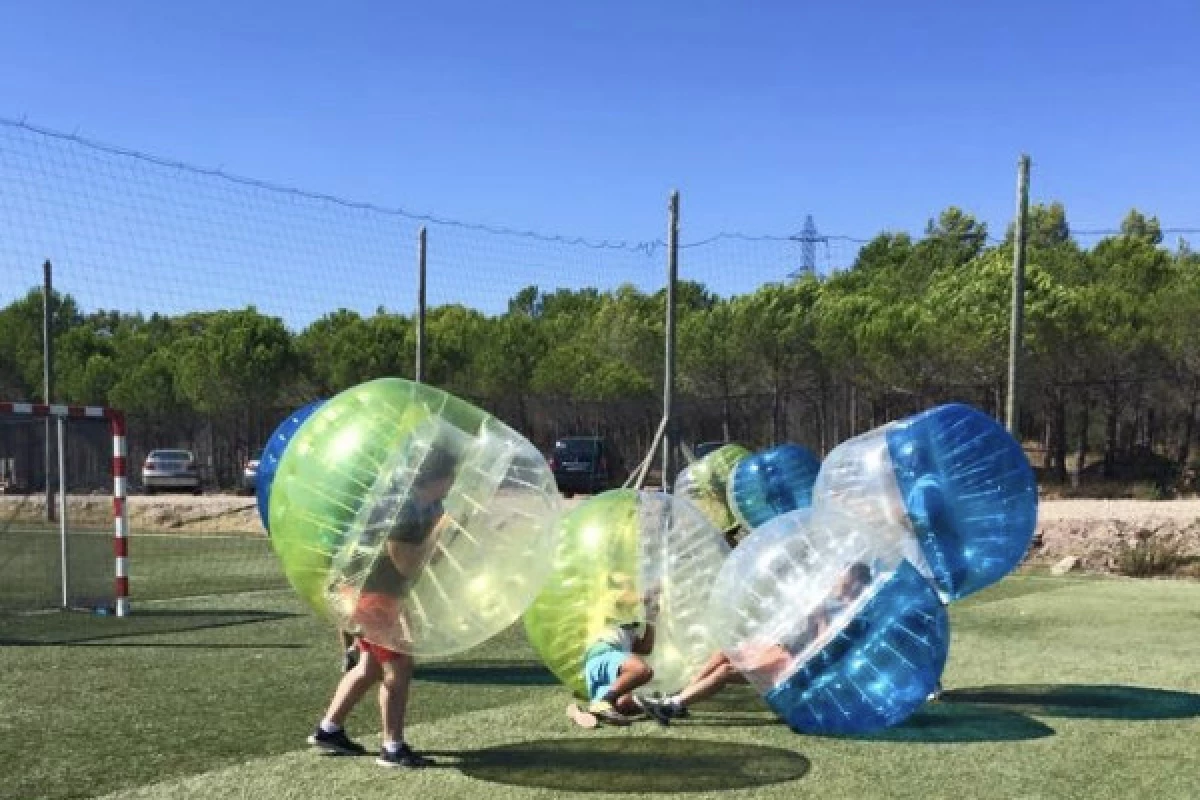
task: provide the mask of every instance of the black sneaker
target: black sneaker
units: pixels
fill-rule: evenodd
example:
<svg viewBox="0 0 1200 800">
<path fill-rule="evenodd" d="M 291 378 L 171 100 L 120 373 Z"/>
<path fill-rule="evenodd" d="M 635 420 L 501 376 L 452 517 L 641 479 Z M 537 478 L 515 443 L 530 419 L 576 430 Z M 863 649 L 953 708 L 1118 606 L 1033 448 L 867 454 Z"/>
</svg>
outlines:
<svg viewBox="0 0 1200 800">
<path fill-rule="evenodd" d="M 434 760 L 416 753 L 405 742 L 394 752 L 381 747 L 376 763 L 382 766 L 392 768 L 420 768 L 432 766 L 436 763 Z"/>
<path fill-rule="evenodd" d="M 357 646 L 351 646 L 345 650 L 343 657 L 343 672 L 345 673 L 354 669 L 358 664 L 360 656 L 360 652 Z"/>
<path fill-rule="evenodd" d="M 636 706 L 643 712 L 663 726 L 669 725 L 671 717 L 663 702 L 653 698 L 635 694 L 633 700 Z"/>
<path fill-rule="evenodd" d="M 363 746 L 348 737 L 344 729 L 331 733 L 326 732 L 319 727 L 307 738 L 308 743 L 325 754 L 331 755 L 362 756 L 367 752 Z"/>
</svg>

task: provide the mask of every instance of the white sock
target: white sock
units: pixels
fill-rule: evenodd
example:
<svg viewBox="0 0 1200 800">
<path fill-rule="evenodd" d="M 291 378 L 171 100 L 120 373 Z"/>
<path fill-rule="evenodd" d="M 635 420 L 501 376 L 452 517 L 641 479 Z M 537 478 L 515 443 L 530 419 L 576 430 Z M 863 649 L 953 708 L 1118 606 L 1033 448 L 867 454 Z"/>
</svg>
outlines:
<svg viewBox="0 0 1200 800">
<path fill-rule="evenodd" d="M 403 744 L 403 741 L 384 741 L 382 745 L 383 749 L 393 754 L 399 751 Z"/>
<path fill-rule="evenodd" d="M 336 733 L 342 730 L 342 726 L 336 724 L 328 720 L 322 720 L 319 725 L 320 729 L 325 733 L 330 734 Z"/>
<path fill-rule="evenodd" d="M 679 709 L 683 708 L 683 702 L 680 694 L 676 694 L 667 698 L 666 703 L 674 709 Z"/>
</svg>

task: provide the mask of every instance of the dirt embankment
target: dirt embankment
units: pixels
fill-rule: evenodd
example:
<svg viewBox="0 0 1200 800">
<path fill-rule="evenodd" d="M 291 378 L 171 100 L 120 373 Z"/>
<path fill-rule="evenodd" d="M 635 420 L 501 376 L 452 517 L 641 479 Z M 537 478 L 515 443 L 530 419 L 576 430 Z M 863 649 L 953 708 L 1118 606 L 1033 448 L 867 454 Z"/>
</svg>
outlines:
<svg viewBox="0 0 1200 800">
<path fill-rule="evenodd" d="M 1056 564 L 1069 557 L 1079 558 L 1078 568 L 1098 572 L 1117 572 L 1121 552 L 1144 541 L 1149 547 L 1176 553 L 1180 563 L 1174 572 L 1200 577 L 1200 498 L 1173 501 L 1103 500 L 1047 500 L 1040 503 L 1038 533 L 1027 560 L 1036 564 Z"/>
<path fill-rule="evenodd" d="M 135 535 L 139 532 L 205 534 L 233 534 L 264 535 L 254 497 L 216 495 L 208 496 L 173 495 L 151 496 L 136 495 L 126 499 L 130 531 Z M 84 495 L 69 497 L 67 515 L 71 524 L 88 528 L 112 528 L 113 511 L 111 497 L 103 495 Z M 20 523 L 45 524 L 45 497 L 0 496 L 0 526 Z"/>
<path fill-rule="evenodd" d="M 1117 571 L 1119 553 L 1141 541 L 1162 545 L 1174 551 L 1182 558 L 1181 573 L 1200 575 L 1200 499 L 1165 501 L 1058 499 L 1040 502 L 1038 533 L 1027 560 L 1034 565 L 1053 565 L 1068 557 L 1078 558 L 1078 569 L 1102 572 Z M 253 496 L 133 496 L 127 500 L 131 532 L 264 535 Z M 69 519 L 78 527 L 107 528 L 112 526 L 111 499 L 105 496 L 71 496 L 68 508 Z M 0 497 L 0 530 L 18 523 L 37 524 L 44 521 L 44 497 Z M 566 501 L 569 507 L 583 498 Z"/>
</svg>

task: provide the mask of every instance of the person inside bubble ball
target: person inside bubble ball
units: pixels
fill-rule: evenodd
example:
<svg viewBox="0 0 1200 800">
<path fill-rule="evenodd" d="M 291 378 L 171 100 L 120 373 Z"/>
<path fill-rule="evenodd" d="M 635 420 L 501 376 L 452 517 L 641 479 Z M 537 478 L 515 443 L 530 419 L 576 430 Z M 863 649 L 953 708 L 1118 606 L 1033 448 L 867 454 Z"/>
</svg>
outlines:
<svg viewBox="0 0 1200 800">
<path fill-rule="evenodd" d="M 659 590 L 652 589 L 639 599 L 634 579 L 623 572 L 608 576 L 609 604 L 603 629 L 584 653 L 584 677 L 590 703 L 585 707 L 572 703 L 567 709 L 567 716 L 582 728 L 594 728 L 601 722 L 617 725 L 628 724 L 634 716 L 647 712 L 645 705 L 633 692 L 653 679 L 653 670 L 642 657 L 653 651 L 659 606 Z M 644 609 L 644 616 L 638 612 Z"/>
<path fill-rule="evenodd" d="M 374 684 L 378 683 L 383 740 L 377 763 L 387 767 L 426 767 L 433 761 L 413 751 L 403 739 L 404 720 L 414 665 L 413 657 L 376 643 L 388 640 L 386 634 L 406 625 L 402 603 L 436 543 L 436 532 L 444 515 L 442 504 L 456 478 L 457 460 L 450 452 L 435 447 L 425 456 L 378 556 L 371 563 L 350 618 L 358 625 L 356 645 L 360 656 L 356 665 L 343 675 L 324 716 L 307 742 L 326 754 L 363 755 L 366 749 L 348 737 L 343 726 L 345 719 Z"/>
<path fill-rule="evenodd" d="M 825 638 L 835 617 L 855 602 L 870 584 L 872 577 L 871 567 L 862 562 L 856 562 L 845 570 L 834 585 L 828 597 L 808 617 L 804 627 L 777 643 L 765 646 L 751 644 L 743 645 L 738 654 L 738 661 L 746 666 L 741 673 L 724 652 L 719 651 L 711 657 L 687 686 L 666 698 L 639 698 L 647 713 L 664 725 L 672 719 L 687 718 L 690 705 L 713 696 L 730 684 L 744 684 L 748 682 L 745 672 L 753 672 L 762 684 L 774 685 L 789 675 L 796 658 L 812 643 Z"/>
</svg>

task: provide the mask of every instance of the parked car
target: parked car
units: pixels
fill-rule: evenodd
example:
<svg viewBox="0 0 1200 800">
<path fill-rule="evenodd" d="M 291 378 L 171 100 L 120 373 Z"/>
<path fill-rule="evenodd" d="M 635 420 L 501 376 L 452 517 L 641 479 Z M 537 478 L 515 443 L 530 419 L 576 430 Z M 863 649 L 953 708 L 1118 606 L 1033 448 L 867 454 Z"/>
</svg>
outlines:
<svg viewBox="0 0 1200 800">
<path fill-rule="evenodd" d="M 620 486 L 624 478 L 623 464 L 620 457 L 605 438 L 594 436 L 576 436 L 561 438 L 556 441 L 550 463 L 559 490 L 567 497 L 571 497 L 576 493 L 596 493 Z"/>
<path fill-rule="evenodd" d="M 148 454 L 142 470 L 142 485 L 147 495 L 162 490 L 190 491 L 195 494 L 202 494 L 201 481 L 194 454 L 190 451 L 178 449 L 155 449 Z"/>
<path fill-rule="evenodd" d="M 248 494 L 254 494 L 257 490 L 257 486 L 258 472 L 262 456 L 262 448 L 255 452 L 253 456 L 244 462 L 243 471 L 240 488 L 243 493 Z"/>
</svg>

